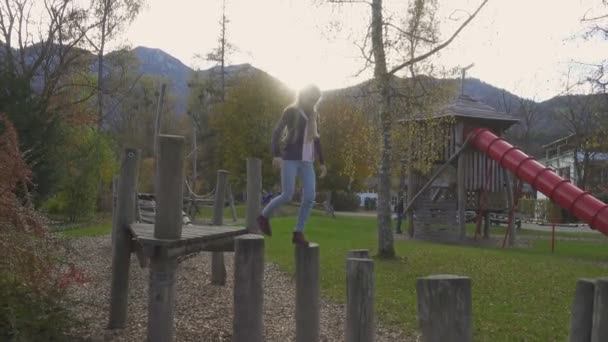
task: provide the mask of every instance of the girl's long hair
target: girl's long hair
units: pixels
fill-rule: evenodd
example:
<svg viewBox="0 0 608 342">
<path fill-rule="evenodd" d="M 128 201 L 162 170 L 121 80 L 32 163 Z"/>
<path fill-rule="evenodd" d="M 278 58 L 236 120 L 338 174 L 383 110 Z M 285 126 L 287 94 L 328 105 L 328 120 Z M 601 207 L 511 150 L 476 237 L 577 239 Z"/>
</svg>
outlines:
<svg viewBox="0 0 608 342">
<path fill-rule="evenodd" d="M 307 136 L 304 138 L 308 141 L 312 141 L 316 138 L 320 137 L 318 129 L 318 112 L 317 107 L 320 102 L 322 93 L 320 89 L 315 85 L 308 85 L 298 91 L 294 105 L 300 108 L 300 103 L 302 98 L 307 97 L 315 97 L 318 99 L 315 105 L 312 113 L 308 114 L 308 127 Z"/>
</svg>

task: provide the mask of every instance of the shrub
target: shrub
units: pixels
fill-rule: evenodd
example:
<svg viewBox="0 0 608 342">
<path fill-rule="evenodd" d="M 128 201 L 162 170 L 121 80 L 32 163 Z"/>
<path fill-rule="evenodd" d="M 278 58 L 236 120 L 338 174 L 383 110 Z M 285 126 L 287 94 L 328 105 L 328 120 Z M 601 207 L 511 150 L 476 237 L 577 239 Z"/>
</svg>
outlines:
<svg viewBox="0 0 608 342">
<path fill-rule="evenodd" d="M 360 200 L 359 196 L 354 193 L 352 193 L 341 191 L 337 191 L 332 194 L 332 203 L 335 211 L 356 211 L 360 206 Z"/>
<path fill-rule="evenodd" d="M 70 286 L 84 281 L 83 273 L 66 262 L 67 250 L 60 240 L 50 233 L 42 216 L 34 210 L 26 189 L 30 184 L 30 171 L 19 152 L 16 134 L 9 121 L 0 114 L 0 304 L 0 341 L 40 341 L 67 340 L 63 334 L 75 322 L 68 309 L 67 292 Z"/>
<path fill-rule="evenodd" d="M 105 186 L 110 184 L 114 172 L 116 168 L 116 164 L 109 138 L 87 127 L 76 127 L 67 129 L 67 135 L 65 149 L 63 156 L 65 169 L 62 180 L 60 179 L 58 192 L 42 207 L 50 213 L 63 215 L 72 223 L 77 219 L 90 218 L 95 212 L 101 184 Z"/>
</svg>

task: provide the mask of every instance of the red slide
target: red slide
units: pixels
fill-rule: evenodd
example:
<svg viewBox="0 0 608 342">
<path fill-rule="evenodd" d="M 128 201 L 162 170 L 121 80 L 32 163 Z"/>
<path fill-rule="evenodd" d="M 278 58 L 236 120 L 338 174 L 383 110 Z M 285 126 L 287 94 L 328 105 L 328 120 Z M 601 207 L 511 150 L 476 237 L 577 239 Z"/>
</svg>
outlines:
<svg viewBox="0 0 608 342">
<path fill-rule="evenodd" d="M 474 147 L 488 155 L 492 159 L 498 161 L 501 166 L 513 172 L 516 176 L 532 186 L 563 208 L 567 210 L 580 219 L 588 223 L 591 228 L 608 235 L 608 205 L 559 176 L 549 168 L 545 167 L 534 159 L 485 128 L 473 128 L 471 143 Z"/>
</svg>

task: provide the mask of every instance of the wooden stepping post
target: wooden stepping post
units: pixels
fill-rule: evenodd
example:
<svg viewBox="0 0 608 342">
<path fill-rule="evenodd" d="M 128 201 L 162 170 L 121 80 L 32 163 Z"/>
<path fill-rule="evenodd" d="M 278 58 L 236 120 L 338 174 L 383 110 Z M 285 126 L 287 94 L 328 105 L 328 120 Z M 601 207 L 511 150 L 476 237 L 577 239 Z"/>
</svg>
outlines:
<svg viewBox="0 0 608 342">
<path fill-rule="evenodd" d="M 471 292 L 471 280 L 467 277 L 448 275 L 433 275 L 428 277 L 418 278 L 416 284 L 418 308 L 418 318 L 423 342 L 472 342 L 472 315 Z"/>
<path fill-rule="evenodd" d="M 348 258 L 346 267 L 347 273 L 347 292 L 346 315 L 346 342 L 370 342 L 374 341 L 375 329 L 374 304 L 375 291 L 374 286 L 374 263 L 371 259 L 353 258 Z"/>
<path fill-rule="evenodd" d="M 218 169 L 215 192 L 214 209 L 212 224 L 219 226 L 223 225 L 223 217 L 228 171 Z M 212 252 L 212 275 L 211 284 L 221 286 L 225 285 L 227 276 L 223 252 Z"/>
<path fill-rule="evenodd" d="M 355 250 L 351 250 L 348 252 L 347 259 L 352 258 L 369 259 L 369 250 L 365 249 L 353 249 Z"/>
<path fill-rule="evenodd" d="M 295 246 L 295 271 L 296 293 L 296 342 L 319 342 L 319 298 L 320 294 L 319 271 L 319 245 L 315 243 L 310 243 L 309 247 L 299 246 Z"/>
<path fill-rule="evenodd" d="M 113 215 L 112 246 L 112 272 L 109 321 L 108 328 L 113 329 L 124 328 L 126 324 L 128 301 L 129 278 L 131 245 L 131 236 L 129 232 L 128 226 L 134 222 L 134 204 L 136 200 L 136 195 L 135 191 L 137 179 L 139 154 L 137 150 L 133 149 L 125 149 L 122 156 L 121 171 L 117 186 L 117 201 Z"/>
<path fill-rule="evenodd" d="M 234 302 L 233 334 L 232 338 L 233 342 L 264 342 L 263 310 L 263 290 L 264 268 L 264 239 L 261 235 L 247 234 L 235 238 L 234 277 Z"/>
<path fill-rule="evenodd" d="M 591 279 L 578 279 L 574 298 L 572 306 L 569 342 L 587 342 L 591 341 L 591 335 L 593 319 L 594 296 L 595 288 L 595 281 Z"/>
<path fill-rule="evenodd" d="M 262 185 L 262 167 L 261 160 L 257 158 L 247 158 L 247 196 L 246 227 L 249 233 L 259 233 L 257 228 L 256 217 L 260 214 Z"/>
<path fill-rule="evenodd" d="M 154 229 L 154 238 L 166 240 L 181 239 L 182 223 L 183 190 L 184 178 L 184 137 L 178 136 L 160 135 L 157 169 L 157 187 L 156 191 L 157 207 Z M 161 246 L 157 246 L 150 261 L 150 276 L 148 312 L 148 342 L 165 342 L 173 340 L 174 324 L 175 291 L 174 286 L 177 263 L 176 259 L 167 255 L 167 250 Z"/>
<path fill-rule="evenodd" d="M 591 342 L 603 342 L 608 341 L 608 278 L 601 278 L 596 280 L 595 285 L 593 307 L 592 331 Z"/>
</svg>

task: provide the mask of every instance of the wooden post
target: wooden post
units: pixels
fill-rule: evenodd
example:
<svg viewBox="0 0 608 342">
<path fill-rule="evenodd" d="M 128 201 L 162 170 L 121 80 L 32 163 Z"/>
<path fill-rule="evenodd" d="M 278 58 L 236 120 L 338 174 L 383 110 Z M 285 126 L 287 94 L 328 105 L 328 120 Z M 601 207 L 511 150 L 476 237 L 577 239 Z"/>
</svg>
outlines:
<svg viewBox="0 0 608 342">
<path fill-rule="evenodd" d="M 156 173 L 157 177 L 156 183 L 158 187 L 156 193 L 157 206 L 154 229 L 154 237 L 158 239 L 179 239 L 181 236 L 184 176 L 184 147 L 185 141 L 183 137 L 179 136 L 159 135 L 159 143 L 158 168 Z M 175 258 L 168 257 L 165 248 L 157 246 L 150 262 L 148 314 L 148 341 L 157 342 L 173 341 L 174 327 L 174 307 L 175 291 L 174 286 L 177 263 Z"/>
<path fill-rule="evenodd" d="M 300 246 L 296 246 L 295 251 L 295 271 L 296 293 L 296 342 L 319 342 L 319 328 L 320 324 L 319 317 L 319 298 L 320 294 L 319 273 L 319 246 L 315 243 L 310 243 L 309 247 Z"/>
<path fill-rule="evenodd" d="M 161 118 L 162 110 L 166 88 L 166 84 L 162 83 L 159 98 L 157 103 L 157 107 L 155 119 L 154 134 L 154 154 L 155 158 L 158 158 L 159 150 L 159 139 L 161 124 Z"/>
<path fill-rule="evenodd" d="M 231 212 L 233 220 L 233 222 L 236 222 L 237 220 L 237 215 L 236 210 L 233 193 L 231 187 L 231 185 L 228 181 L 227 186 L 228 196 L 229 200 L 229 204 L 231 208 Z"/>
<path fill-rule="evenodd" d="M 484 217 L 484 221 L 483 236 L 484 239 L 488 239 L 489 238 L 490 224 L 491 224 L 490 219 L 490 211 L 486 210 L 483 213 Z"/>
<path fill-rule="evenodd" d="M 466 155 L 470 152 L 465 151 L 459 155 L 457 165 L 457 191 L 458 213 L 460 233 L 460 239 L 464 239 L 466 236 L 466 220 L 465 216 L 466 204 L 466 197 L 465 174 L 466 171 L 465 162 Z M 455 125 L 455 138 L 456 148 L 461 148 L 464 143 L 464 126 L 461 122 Z"/>
<path fill-rule="evenodd" d="M 352 258 L 369 259 L 369 250 L 365 249 L 353 249 L 355 250 L 351 250 L 348 252 L 347 259 Z"/>
<path fill-rule="evenodd" d="M 514 183 L 512 178 L 507 170 L 503 168 L 503 173 L 505 181 L 507 196 L 507 205 L 509 209 L 509 216 L 508 220 L 510 223 L 507 228 L 508 232 L 508 245 L 511 247 L 515 245 L 516 237 L 516 233 L 515 224 L 516 218 L 512 209 L 515 202 L 513 187 Z"/>
<path fill-rule="evenodd" d="M 374 341 L 375 328 L 374 307 L 374 262 L 369 259 L 349 258 L 347 261 L 347 289 L 346 324 L 346 342 L 369 342 Z"/>
<path fill-rule="evenodd" d="M 215 194 L 213 219 L 212 224 L 219 226 L 223 225 L 223 216 L 228 172 L 224 170 L 218 170 L 216 183 Z M 224 259 L 224 254 L 221 252 L 212 252 L 212 275 L 211 284 L 223 286 L 226 282 L 227 274 Z"/>
<path fill-rule="evenodd" d="M 111 237 L 112 247 L 114 244 L 114 233 L 116 229 L 116 219 L 118 208 L 118 203 L 119 181 L 120 176 L 115 176 L 113 177 L 112 188 L 112 228 Z"/>
<path fill-rule="evenodd" d="M 408 183 L 407 194 L 407 205 L 409 206 L 411 201 L 414 197 L 416 193 L 416 178 L 414 173 L 414 169 L 412 165 L 412 160 L 410 159 L 408 163 L 408 178 L 407 185 Z M 414 212 L 413 208 L 405 212 L 407 217 L 408 233 L 409 238 L 413 238 L 415 233 Z"/>
<path fill-rule="evenodd" d="M 196 182 L 198 177 L 197 168 L 197 133 L 196 124 L 193 119 L 192 126 L 193 130 L 192 139 L 193 144 L 192 149 L 193 147 L 192 156 L 192 188 L 189 195 L 190 199 L 190 204 L 188 213 L 193 221 L 196 219 L 196 193 L 195 195 L 196 187 Z"/>
<path fill-rule="evenodd" d="M 264 239 L 261 235 L 247 234 L 235 238 L 234 279 L 234 297 L 233 342 L 264 342 L 263 307 L 264 252 Z"/>
<path fill-rule="evenodd" d="M 471 280 L 467 277 L 448 275 L 433 275 L 428 277 L 418 278 L 416 283 L 418 318 L 423 341 L 430 342 L 472 342 L 472 315 L 471 292 Z"/>
<path fill-rule="evenodd" d="M 225 202 L 225 196 L 227 183 L 227 179 L 228 171 L 222 170 L 218 170 L 217 175 L 215 192 L 214 205 L 214 209 L 212 223 L 214 225 L 223 225 L 223 217 Z"/>
<path fill-rule="evenodd" d="M 134 203 L 136 199 L 136 194 L 135 192 L 138 174 L 138 167 L 139 154 L 137 150 L 133 149 L 125 149 L 122 158 L 120 177 L 118 183 L 118 192 L 116 212 L 112 235 L 112 272 L 110 302 L 109 324 L 108 325 L 110 329 L 124 328 L 126 324 L 128 301 L 129 278 L 131 247 L 131 235 L 129 231 L 129 225 L 134 222 Z"/>
<path fill-rule="evenodd" d="M 594 297 L 595 285 L 595 281 L 591 279 L 578 279 L 571 312 L 570 332 L 569 339 L 570 342 L 587 342 L 591 341 L 591 337 L 593 318 Z"/>
<path fill-rule="evenodd" d="M 591 342 L 601 342 L 608 341 L 608 278 L 601 278 L 596 280 L 595 285 L 593 308 L 592 331 L 591 338 Z"/>
<path fill-rule="evenodd" d="M 251 233 L 259 233 L 257 227 L 256 219 L 260 213 L 262 185 L 262 167 L 261 160 L 257 158 L 247 158 L 247 201 L 246 224 L 247 230 Z"/>
</svg>

